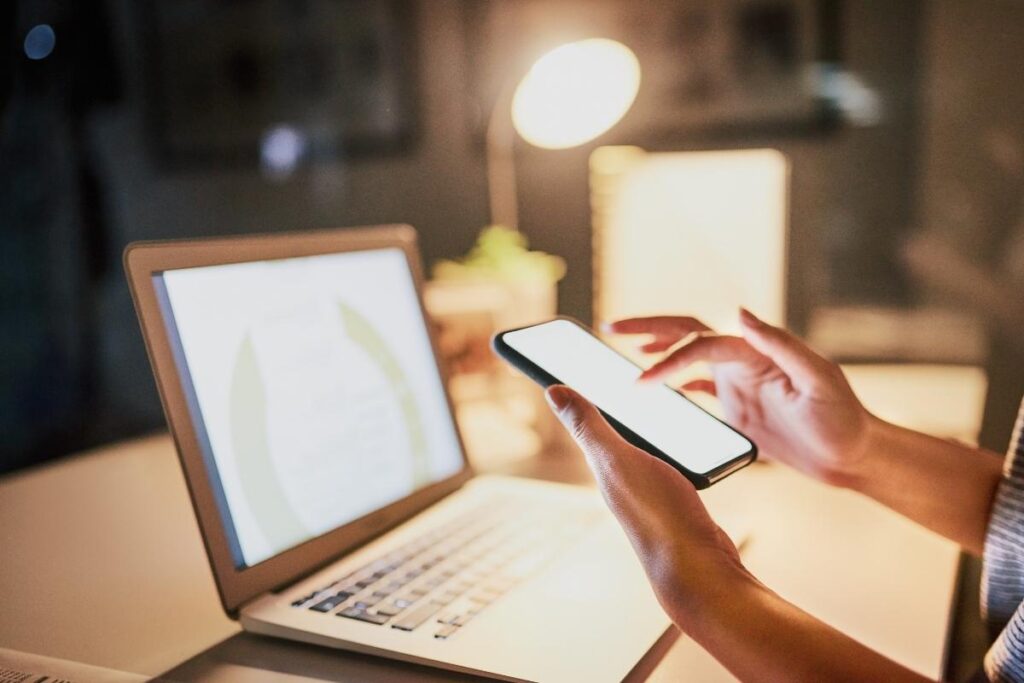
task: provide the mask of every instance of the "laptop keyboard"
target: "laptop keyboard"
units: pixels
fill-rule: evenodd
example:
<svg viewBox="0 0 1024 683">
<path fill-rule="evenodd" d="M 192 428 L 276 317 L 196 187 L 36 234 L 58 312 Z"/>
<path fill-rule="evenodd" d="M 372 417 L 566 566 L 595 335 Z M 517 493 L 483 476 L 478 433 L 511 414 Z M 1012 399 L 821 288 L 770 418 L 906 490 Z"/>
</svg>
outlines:
<svg viewBox="0 0 1024 683">
<path fill-rule="evenodd" d="M 538 505 L 532 501 L 528 507 L 523 501 L 503 500 L 488 505 L 486 509 L 475 509 L 307 595 L 292 602 L 293 607 L 405 631 L 431 629 L 436 639 L 448 639 L 503 595 L 540 569 L 598 518 L 594 509 L 565 503 Z"/>
</svg>

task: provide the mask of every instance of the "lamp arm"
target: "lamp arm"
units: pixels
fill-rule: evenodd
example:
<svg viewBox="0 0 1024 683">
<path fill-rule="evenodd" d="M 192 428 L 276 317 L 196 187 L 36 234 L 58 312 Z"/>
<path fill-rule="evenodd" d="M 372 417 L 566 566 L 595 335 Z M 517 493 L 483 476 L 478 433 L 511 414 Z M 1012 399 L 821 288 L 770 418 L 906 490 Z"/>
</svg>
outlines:
<svg viewBox="0 0 1024 683">
<path fill-rule="evenodd" d="M 514 154 L 515 134 L 511 114 L 511 107 L 514 90 L 513 80 L 506 80 L 499 93 L 489 119 L 486 134 L 486 158 L 491 224 L 504 226 L 514 230 L 518 230 L 518 195 Z"/>
</svg>

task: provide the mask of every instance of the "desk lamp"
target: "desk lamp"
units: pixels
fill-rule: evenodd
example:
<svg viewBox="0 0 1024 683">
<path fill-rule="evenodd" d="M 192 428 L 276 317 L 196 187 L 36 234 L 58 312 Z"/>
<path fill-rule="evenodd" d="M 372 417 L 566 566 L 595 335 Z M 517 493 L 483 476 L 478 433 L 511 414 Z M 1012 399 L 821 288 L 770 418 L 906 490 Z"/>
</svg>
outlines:
<svg viewBox="0 0 1024 683">
<path fill-rule="evenodd" d="M 487 131 L 487 166 L 492 224 L 518 229 L 517 194 L 514 159 L 514 132 L 532 145 L 547 149 L 565 149 L 579 146 L 596 138 L 618 123 L 631 107 L 639 90 L 640 66 L 635 54 L 625 45 L 609 39 L 591 38 L 561 45 L 540 57 L 529 69 L 515 88 L 504 87 L 492 112 Z"/>
</svg>

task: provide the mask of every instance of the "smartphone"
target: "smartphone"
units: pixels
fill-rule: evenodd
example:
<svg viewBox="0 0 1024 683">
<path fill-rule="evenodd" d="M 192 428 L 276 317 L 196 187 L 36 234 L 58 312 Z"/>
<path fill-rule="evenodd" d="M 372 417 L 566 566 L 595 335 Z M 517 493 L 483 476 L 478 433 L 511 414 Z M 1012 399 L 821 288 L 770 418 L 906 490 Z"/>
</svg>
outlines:
<svg viewBox="0 0 1024 683">
<path fill-rule="evenodd" d="M 491 342 L 496 353 L 543 387 L 558 384 L 569 386 L 594 404 L 627 441 L 674 467 L 699 489 L 705 488 L 756 460 L 757 449 L 752 440 L 702 409 L 679 392 L 664 384 L 637 383 L 641 368 L 604 343 L 579 322 L 566 318 L 558 318 L 543 323 L 498 333 Z"/>
</svg>

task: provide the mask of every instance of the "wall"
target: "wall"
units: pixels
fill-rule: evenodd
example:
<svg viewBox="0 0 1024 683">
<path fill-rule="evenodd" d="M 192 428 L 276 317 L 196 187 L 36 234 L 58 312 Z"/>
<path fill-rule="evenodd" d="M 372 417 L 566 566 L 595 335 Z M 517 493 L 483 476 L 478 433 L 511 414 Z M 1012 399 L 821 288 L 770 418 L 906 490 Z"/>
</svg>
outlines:
<svg viewBox="0 0 1024 683">
<path fill-rule="evenodd" d="M 924 101 L 920 140 L 922 167 L 920 182 L 920 215 L 922 227 L 938 231 L 977 258 L 988 259 L 1007 227 L 991 224 L 993 205 L 1004 199 L 997 194 L 1005 185 L 1009 193 L 1023 194 L 1021 183 L 1024 149 L 1024 90 L 1018 82 L 1024 62 L 1024 43 L 1020 39 L 1020 30 L 1024 23 L 1024 4 L 1010 0 L 993 0 L 983 3 L 964 3 L 952 0 L 930 2 L 924 47 L 928 68 L 924 78 Z M 1018 221 L 1021 215 L 1000 217 Z"/>
<path fill-rule="evenodd" d="M 990 0 L 983 3 L 965 3 L 954 0 L 939 0 L 929 3 L 924 48 L 926 71 L 920 142 L 922 163 L 919 180 L 920 288 L 924 296 L 981 317 L 987 325 L 990 342 L 988 365 L 989 389 L 980 443 L 1001 452 L 1008 442 L 1024 387 L 1024 354 L 1019 339 L 1024 313 L 1020 292 L 1024 284 L 1024 92 L 1020 78 L 1024 55 L 1019 29 L 1024 25 L 1024 4 L 1010 0 Z"/>
<path fill-rule="evenodd" d="M 482 154 L 473 146 L 463 105 L 463 52 L 461 48 L 460 4 L 454 0 L 423 0 L 414 4 L 419 49 L 420 137 L 410 155 L 387 158 L 357 158 L 349 162 L 321 163 L 282 182 L 269 181 L 256 170 L 214 168 L 170 171 L 161 168 L 147 144 L 142 105 L 142 39 L 135 27 L 130 0 L 120 0 L 115 12 L 128 85 L 126 101 L 97 119 L 93 127 L 94 144 L 104 170 L 114 232 L 110 246 L 113 262 L 118 264 L 122 247 L 133 240 L 254 232 L 269 232 L 399 222 L 410 223 L 419 229 L 425 262 L 465 252 L 487 219 L 486 188 Z M 159 425 L 159 408 L 122 272 L 117 267 L 107 275 L 99 304 L 103 413 L 118 422 L 142 425 Z M 95 426 L 100 435 L 108 430 L 102 425 Z"/>
</svg>

